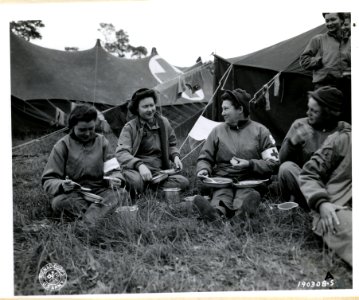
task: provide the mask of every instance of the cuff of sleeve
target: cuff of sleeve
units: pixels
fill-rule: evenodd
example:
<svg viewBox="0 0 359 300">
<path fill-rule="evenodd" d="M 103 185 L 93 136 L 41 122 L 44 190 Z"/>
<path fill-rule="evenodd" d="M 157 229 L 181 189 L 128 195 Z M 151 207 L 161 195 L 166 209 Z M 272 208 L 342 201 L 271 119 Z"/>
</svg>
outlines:
<svg viewBox="0 0 359 300">
<path fill-rule="evenodd" d="M 317 211 L 319 210 L 319 206 L 324 202 L 329 202 L 328 195 L 324 193 L 320 193 L 320 194 L 315 195 L 315 198 L 308 201 L 308 204 L 310 208 L 315 210 Z"/>
<path fill-rule="evenodd" d="M 322 203 L 329 202 L 328 199 L 322 199 L 318 201 L 317 201 L 315 205 L 315 209 L 318 213 L 319 212 L 319 208 Z"/>
<path fill-rule="evenodd" d="M 254 165 L 254 162 L 251 160 L 249 160 L 249 164 L 248 167 L 249 169 L 253 169 Z"/>
<path fill-rule="evenodd" d="M 137 161 L 139 162 L 135 163 L 134 167 L 137 171 L 138 170 L 140 166 L 144 164 L 142 161 Z"/>
<path fill-rule="evenodd" d="M 174 160 L 177 155 L 180 159 L 180 154 L 176 152 L 176 153 L 171 154 L 172 161 L 174 161 Z"/>
<path fill-rule="evenodd" d="M 198 174 L 200 171 L 205 170 L 207 171 L 210 176 L 211 174 L 211 170 L 207 168 L 203 168 L 199 170 L 195 173 Z"/>
</svg>

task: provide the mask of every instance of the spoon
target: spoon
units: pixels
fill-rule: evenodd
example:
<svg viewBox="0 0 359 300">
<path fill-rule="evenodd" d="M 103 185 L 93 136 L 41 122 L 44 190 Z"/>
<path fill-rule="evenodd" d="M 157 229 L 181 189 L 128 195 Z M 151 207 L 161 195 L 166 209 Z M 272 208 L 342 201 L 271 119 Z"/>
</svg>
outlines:
<svg viewBox="0 0 359 300">
<path fill-rule="evenodd" d="M 207 176 L 201 175 L 199 175 L 198 178 L 201 178 L 203 181 L 205 179 L 213 183 L 217 183 L 217 181 Z"/>
</svg>

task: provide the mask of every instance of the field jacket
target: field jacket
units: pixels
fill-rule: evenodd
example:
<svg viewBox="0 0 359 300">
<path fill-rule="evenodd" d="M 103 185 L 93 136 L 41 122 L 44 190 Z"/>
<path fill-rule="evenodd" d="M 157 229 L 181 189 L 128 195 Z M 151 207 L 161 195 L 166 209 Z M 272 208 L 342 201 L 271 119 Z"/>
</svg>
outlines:
<svg viewBox="0 0 359 300">
<path fill-rule="evenodd" d="M 311 157 L 315 151 L 317 151 L 329 135 L 341 129 L 346 128 L 350 128 L 349 124 L 343 121 L 338 122 L 338 126 L 331 130 L 319 130 L 312 127 L 308 122 L 308 118 L 301 118 L 294 121 L 287 133 L 282 143 L 281 148 L 279 152 L 279 156 L 281 163 L 287 161 L 291 161 L 296 163 L 301 168 Z M 303 142 L 296 145 L 293 145 L 290 140 L 294 133 L 297 126 L 303 126 L 308 128 L 313 134 Z"/>
<path fill-rule="evenodd" d="M 345 75 L 350 75 L 351 71 L 351 42 L 350 38 L 338 39 L 329 33 L 323 33 L 325 34 L 320 34 L 313 37 L 308 44 L 300 57 L 300 64 L 303 69 L 313 71 L 313 83 L 329 83 L 341 78 Z"/>
<path fill-rule="evenodd" d="M 104 162 L 112 157 L 109 153 L 109 142 L 105 137 L 96 133 L 94 139 L 86 143 L 80 141 L 72 134 L 68 134 L 59 140 L 53 147 L 42 175 L 42 184 L 45 192 L 53 196 L 59 195 L 64 192 L 62 184 L 66 177 L 82 185 L 89 186 L 103 186 Z"/>
<path fill-rule="evenodd" d="M 240 121 L 238 128 L 232 128 L 225 123 L 223 123 L 214 128 L 208 137 L 199 155 L 197 163 L 197 172 L 204 169 L 213 175 L 231 177 L 235 177 L 239 179 L 251 179 L 268 178 L 276 171 L 279 165 L 278 153 L 275 142 L 268 129 L 261 124 L 250 120 Z M 233 167 L 230 162 L 233 156 L 250 161 L 248 168 L 239 170 Z"/>
<path fill-rule="evenodd" d="M 140 158 L 136 157 L 139 148 L 143 137 L 144 129 L 138 116 L 126 123 L 121 132 L 116 150 L 116 156 L 122 168 L 129 169 L 137 169 L 142 162 Z M 170 160 L 173 161 L 175 156 L 180 156 L 176 144 L 177 142 L 175 133 L 167 118 L 166 118 L 157 114 L 155 117 L 159 125 L 162 155 L 162 167 L 167 170 L 170 166 Z"/>
<path fill-rule="evenodd" d="M 308 203 L 309 207 L 317 211 L 321 203 L 326 202 L 330 202 L 339 205 L 351 205 L 352 195 L 352 173 L 351 128 L 343 128 L 343 129 L 329 136 L 322 146 L 304 166 L 300 176 L 300 187 L 302 192 Z"/>
</svg>

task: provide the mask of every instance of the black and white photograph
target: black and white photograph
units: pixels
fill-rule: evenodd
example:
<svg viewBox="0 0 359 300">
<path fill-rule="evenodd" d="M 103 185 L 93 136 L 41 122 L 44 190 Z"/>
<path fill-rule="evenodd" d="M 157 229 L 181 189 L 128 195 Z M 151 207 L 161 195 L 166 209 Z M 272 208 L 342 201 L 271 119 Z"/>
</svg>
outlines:
<svg viewBox="0 0 359 300">
<path fill-rule="evenodd" d="M 0 261 L 0 296 L 114 296 L 142 298 L 168 295 L 169 299 L 218 297 L 223 300 L 256 295 L 261 297 L 292 296 L 358 296 L 357 268 L 353 266 L 358 223 L 352 217 L 357 211 L 352 202 L 355 197 L 355 146 L 352 142 L 352 124 L 355 128 L 356 65 L 352 75 L 352 61 L 357 62 L 357 40 L 358 13 L 353 1 L 312 1 L 154 0 L 132 1 L 124 1 L 0 2 L 0 31 L 2 43 L 1 70 L 2 125 L 4 145 L 1 154 L 3 197 L 0 217 L 4 244 Z"/>
</svg>

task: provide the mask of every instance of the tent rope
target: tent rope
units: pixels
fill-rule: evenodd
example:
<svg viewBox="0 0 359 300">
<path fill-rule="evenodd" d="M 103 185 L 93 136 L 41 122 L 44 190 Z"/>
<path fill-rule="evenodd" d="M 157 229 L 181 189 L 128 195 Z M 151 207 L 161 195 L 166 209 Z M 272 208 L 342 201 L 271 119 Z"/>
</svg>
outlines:
<svg viewBox="0 0 359 300">
<path fill-rule="evenodd" d="M 275 82 L 275 78 L 278 76 L 280 76 L 281 72 L 278 73 L 265 84 L 259 89 L 249 101 L 249 105 L 250 104 L 256 100 L 258 94 L 264 90 L 264 89 L 269 90 L 274 83 Z"/>
<path fill-rule="evenodd" d="M 224 86 L 227 81 L 231 70 L 232 70 L 233 66 L 233 64 L 231 64 L 227 69 L 219 81 L 219 83 L 216 89 L 212 95 L 210 99 L 204 108 L 203 108 L 201 113 L 199 117 L 203 116 L 204 113 L 207 108 L 212 102 L 214 97 L 217 93 L 219 89 L 220 88 Z M 189 135 L 187 135 L 187 136 L 183 142 L 179 149 L 179 151 L 180 153 L 182 149 L 186 142 L 189 138 Z M 224 81 L 222 84 L 222 80 L 224 80 Z M 227 78 L 224 78 L 225 77 Z"/>
<path fill-rule="evenodd" d="M 181 161 L 183 161 L 191 154 L 197 149 L 204 144 L 205 140 L 202 141 L 193 149 L 182 158 Z"/>
<path fill-rule="evenodd" d="M 12 148 L 13 151 L 20 149 L 25 146 L 29 145 L 35 142 L 39 142 L 39 141 L 51 136 L 55 135 L 56 134 L 61 133 L 69 129 L 66 127 L 51 133 L 38 138 L 34 139 L 30 141 L 13 147 Z"/>
</svg>

